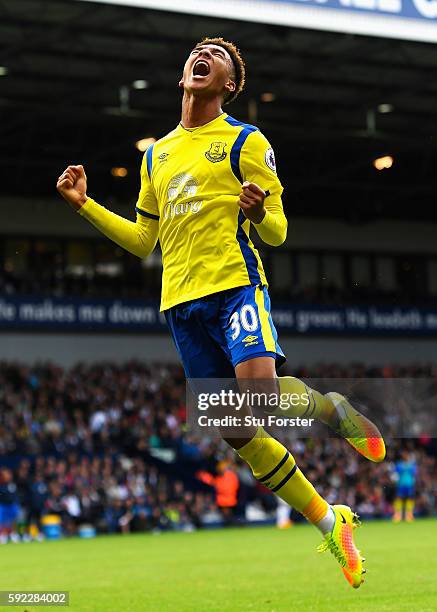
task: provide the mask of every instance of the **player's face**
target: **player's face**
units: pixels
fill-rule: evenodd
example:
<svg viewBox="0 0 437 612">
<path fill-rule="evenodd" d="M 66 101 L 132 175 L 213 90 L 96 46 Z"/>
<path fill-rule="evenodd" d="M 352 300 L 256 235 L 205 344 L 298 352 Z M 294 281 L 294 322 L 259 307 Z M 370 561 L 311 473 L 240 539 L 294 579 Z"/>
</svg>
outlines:
<svg viewBox="0 0 437 612">
<path fill-rule="evenodd" d="M 230 56 L 227 51 L 219 46 L 210 44 L 196 47 L 191 53 L 185 64 L 182 78 L 179 84 L 186 91 L 210 97 L 218 96 L 222 96 L 228 91 L 234 91 L 236 86 L 232 78 L 232 61 Z"/>
</svg>

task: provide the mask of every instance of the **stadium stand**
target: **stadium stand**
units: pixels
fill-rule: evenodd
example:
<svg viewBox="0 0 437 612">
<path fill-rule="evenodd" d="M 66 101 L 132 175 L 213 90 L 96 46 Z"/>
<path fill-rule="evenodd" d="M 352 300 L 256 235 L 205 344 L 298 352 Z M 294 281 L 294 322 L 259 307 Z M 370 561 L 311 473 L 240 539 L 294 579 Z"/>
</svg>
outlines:
<svg viewBox="0 0 437 612">
<path fill-rule="evenodd" d="M 41 518 L 47 514 L 60 516 L 65 534 L 75 534 L 81 524 L 91 524 L 100 532 L 158 531 L 180 529 L 186 530 L 232 522 L 245 522 L 247 518 L 272 519 L 276 505 L 273 495 L 254 481 L 245 464 L 237 462 L 227 446 L 217 440 L 197 437 L 186 430 L 185 382 L 181 367 L 170 364 L 112 363 L 80 364 L 68 370 L 51 363 L 30 365 L 2 362 L 0 368 L 0 457 L 2 465 L 0 480 L 0 505 L 6 518 L 0 526 L 1 541 L 6 542 L 12 525 L 12 538 L 40 537 Z M 375 470 L 357 455 L 340 438 L 293 440 L 293 449 L 300 463 L 330 502 L 342 497 L 365 517 L 390 517 L 395 491 L 395 462 L 404 448 L 414 453 L 418 466 L 418 492 L 416 515 L 427 516 L 437 514 L 437 447 L 434 440 L 423 437 L 419 439 L 393 440 L 389 446 L 389 458 Z M 400 376 L 427 378 L 433 375 L 433 365 L 369 367 L 357 364 L 348 368 L 334 364 L 321 364 L 311 369 L 311 374 L 319 377 L 360 376 L 390 378 Z M 231 516 L 214 490 L 214 480 L 227 470 L 238 477 L 238 498 Z M 308 377 L 310 369 L 303 367 L 292 373 Z"/>
</svg>

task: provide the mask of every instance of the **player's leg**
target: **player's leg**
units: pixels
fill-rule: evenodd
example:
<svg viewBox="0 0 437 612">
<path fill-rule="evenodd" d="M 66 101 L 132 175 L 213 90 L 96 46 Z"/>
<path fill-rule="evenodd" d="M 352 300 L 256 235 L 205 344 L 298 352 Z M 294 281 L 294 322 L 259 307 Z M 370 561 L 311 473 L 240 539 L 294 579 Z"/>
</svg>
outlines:
<svg viewBox="0 0 437 612">
<path fill-rule="evenodd" d="M 320 530 L 324 537 L 324 542 L 319 548 L 320 552 L 329 549 L 342 566 L 345 577 L 354 588 L 358 588 L 363 580 L 362 558 L 353 541 L 353 531 L 359 524 L 357 517 L 348 506 L 331 506 L 320 495 L 298 467 L 293 456 L 284 445 L 260 427 L 254 437 L 241 446 L 242 439 L 227 439 L 228 443 L 233 446 L 239 455 L 250 467 L 256 479 L 304 516 L 307 520 Z M 237 380 L 247 381 L 254 380 L 272 381 L 272 386 L 276 386 L 274 357 L 266 356 L 252 359 L 238 364 L 235 369 Z"/>
<path fill-rule="evenodd" d="M 394 523 L 398 523 L 401 522 L 402 518 L 403 501 L 400 497 L 396 497 L 393 504 L 393 509 L 394 511 L 392 519 Z"/>
<path fill-rule="evenodd" d="M 293 456 L 282 443 L 268 434 L 263 428 L 258 427 L 254 436 L 250 440 L 244 437 L 230 438 L 226 440 L 249 465 L 256 479 L 303 515 L 312 523 L 324 533 L 332 529 L 334 522 L 334 515 L 328 504 L 316 491 L 297 466 Z M 272 384 L 269 393 L 275 393 L 276 386 L 274 358 L 267 356 L 252 359 L 238 364 L 235 369 L 237 380 L 243 381 L 245 385 L 250 381 L 254 381 L 254 389 L 260 389 L 259 380 L 263 381 L 264 392 L 270 379 Z"/>
<path fill-rule="evenodd" d="M 405 487 L 404 501 L 405 507 L 405 521 L 409 523 L 414 522 L 414 512 L 415 502 L 414 498 L 415 494 L 413 486 Z"/>
<path fill-rule="evenodd" d="M 274 409 L 271 414 L 287 416 L 319 419 L 340 435 L 346 439 L 353 448 L 368 459 L 377 462 L 382 461 L 385 457 L 385 445 L 381 434 L 376 426 L 368 419 L 354 408 L 343 395 L 335 392 L 323 394 L 311 388 L 302 381 L 294 377 L 279 377 L 280 394 L 282 399 L 291 398 L 287 406 L 285 401 L 281 401 L 281 406 Z M 263 341 L 268 351 L 280 356 L 282 352 L 278 344 L 276 330 L 273 323 L 270 311 L 270 299 L 266 287 L 256 287 L 254 294 L 255 306 L 260 325 L 259 330 Z"/>
<path fill-rule="evenodd" d="M 272 437 L 262 428 L 258 428 L 256 434 L 247 441 L 247 431 L 240 439 L 232 438 L 226 440 L 249 465 L 255 477 L 318 528 L 324 536 L 323 550 L 329 548 L 341 564 L 347 580 L 355 587 L 361 586 L 363 571 L 361 557 L 353 542 L 352 532 L 358 521 L 348 506 L 330 506 L 319 494 L 297 466 L 293 456 L 279 441 Z M 275 366 L 286 359 L 277 342 L 277 334 L 270 316 L 270 306 L 268 296 L 262 287 L 243 287 L 226 293 L 223 299 L 221 314 L 221 326 L 225 333 L 236 376 L 242 387 L 250 386 L 253 390 L 277 393 L 279 389 Z"/>
<path fill-rule="evenodd" d="M 276 526 L 280 529 L 286 529 L 292 526 L 292 522 L 290 519 L 290 509 L 289 505 L 280 498 L 279 497 L 276 513 Z"/>
<path fill-rule="evenodd" d="M 0 544 L 6 544 L 8 541 L 8 531 L 6 523 L 6 505 L 2 504 L 0 504 Z"/>
<path fill-rule="evenodd" d="M 398 491 L 395 499 L 393 503 L 393 515 L 392 519 L 394 523 L 398 523 L 402 521 L 403 515 L 403 499 L 401 495 L 400 496 L 399 491 Z"/>
<path fill-rule="evenodd" d="M 410 523 L 414 521 L 414 513 L 415 501 L 413 497 L 408 497 L 405 501 L 405 520 Z"/>
<path fill-rule="evenodd" d="M 302 381 L 294 377 L 279 377 L 280 390 L 283 398 L 288 397 L 292 398 L 287 407 L 282 400 L 280 408 L 276 408 L 273 414 L 307 418 L 314 418 L 320 420 L 338 434 L 345 438 L 352 447 L 369 460 L 380 463 L 385 457 L 386 452 L 383 437 L 375 424 L 353 407 L 346 397 L 336 392 L 331 392 L 323 394 L 312 388 Z"/>
</svg>

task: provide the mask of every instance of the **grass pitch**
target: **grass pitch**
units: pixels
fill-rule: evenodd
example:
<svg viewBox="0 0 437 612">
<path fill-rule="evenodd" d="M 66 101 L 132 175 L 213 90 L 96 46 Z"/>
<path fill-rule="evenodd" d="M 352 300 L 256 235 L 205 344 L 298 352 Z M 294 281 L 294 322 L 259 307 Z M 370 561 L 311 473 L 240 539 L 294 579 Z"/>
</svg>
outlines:
<svg viewBox="0 0 437 612">
<path fill-rule="evenodd" d="M 397 525 L 386 522 L 368 522 L 357 533 L 357 541 L 367 559 L 368 571 L 364 585 L 356 592 L 347 584 L 337 563 L 329 553 L 317 554 L 314 547 L 321 541 L 317 531 L 306 525 L 295 526 L 286 532 L 272 528 L 249 528 L 154 535 L 102 536 L 92 540 L 75 539 L 52 542 L 0 546 L 0 590 L 70 590 L 70 610 L 117 612 L 160 611 L 194 612 L 227 611 L 286 612 L 377 611 L 435 612 L 437 608 L 437 520 L 432 519 Z M 55 608 L 22 606 L 14 609 L 36 612 Z"/>
</svg>

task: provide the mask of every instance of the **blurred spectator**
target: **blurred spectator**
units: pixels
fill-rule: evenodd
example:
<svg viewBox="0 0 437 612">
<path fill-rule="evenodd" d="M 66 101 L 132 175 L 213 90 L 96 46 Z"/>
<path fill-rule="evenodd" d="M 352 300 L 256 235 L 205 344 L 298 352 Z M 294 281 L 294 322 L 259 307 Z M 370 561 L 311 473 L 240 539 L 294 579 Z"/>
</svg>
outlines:
<svg viewBox="0 0 437 612">
<path fill-rule="evenodd" d="M 229 525 L 235 522 L 238 499 L 239 480 L 231 466 L 227 461 L 220 461 L 217 466 L 215 475 L 204 471 L 199 471 L 196 476 L 204 482 L 214 487 L 216 495 L 216 504 L 222 514 L 225 524 Z"/>
<path fill-rule="evenodd" d="M 13 478 L 12 471 L 6 468 L 2 468 L 0 472 L 0 543 L 6 543 L 9 539 L 13 542 L 18 541 L 18 535 L 16 529 L 20 508 L 19 505 L 18 490 Z"/>
</svg>

